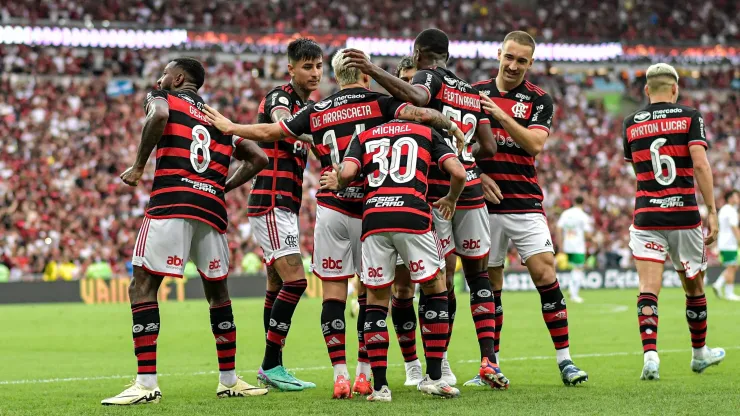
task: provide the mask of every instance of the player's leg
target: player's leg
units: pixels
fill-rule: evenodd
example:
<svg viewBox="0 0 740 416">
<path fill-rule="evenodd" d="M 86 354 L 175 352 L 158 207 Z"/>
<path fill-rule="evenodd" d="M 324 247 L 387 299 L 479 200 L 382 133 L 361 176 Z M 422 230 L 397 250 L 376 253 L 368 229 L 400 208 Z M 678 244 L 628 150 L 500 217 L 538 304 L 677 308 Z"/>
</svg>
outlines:
<svg viewBox="0 0 740 416">
<path fill-rule="evenodd" d="M 417 316 L 414 310 L 413 300 L 415 293 L 415 286 L 410 279 L 410 272 L 403 263 L 403 259 L 398 255 L 395 272 L 395 278 L 392 289 L 391 315 L 400 349 L 403 355 L 406 374 L 405 386 L 416 386 L 423 379 L 423 375 L 421 363 L 417 356 L 416 343 Z"/>
<path fill-rule="evenodd" d="M 442 372 L 446 382 L 451 385 L 457 385 L 457 379 L 450 366 L 448 358 L 448 350 L 452 334 L 457 307 L 457 303 L 454 282 L 458 256 L 451 252 L 444 257 L 445 267 L 444 267 L 447 292 L 449 319 L 449 327 L 445 347 L 445 351 L 442 363 Z"/>
<path fill-rule="evenodd" d="M 568 262 L 571 268 L 570 279 L 570 300 L 576 303 L 583 303 L 583 299 L 579 295 L 580 288 L 584 279 L 584 274 L 585 254 L 579 253 L 567 253 L 568 258 Z"/>
<path fill-rule="evenodd" d="M 371 384 L 372 374 L 370 362 L 364 339 L 363 331 L 367 308 L 367 290 L 363 283 L 358 289 L 358 296 L 359 310 L 357 318 L 356 330 L 358 338 L 358 364 L 356 370 L 356 377 L 352 387 L 353 394 L 368 395 L 372 393 L 372 386 Z"/>
<path fill-rule="evenodd" d="M 644 357 L 643 368 L 640 379 L 645 380 L 659 380 L 659 358 L 657 350 L 657 344 L 659 317 L 658 310 L 658 298 L 662 283 L 662 276 L 666 254 L 667 241 L 661 232 L 657 231 L 637 230 L 630 226 L 630 240 L 629 245 L 632 251 L 639 280 L 639 293 L 637 303 L 638 322 L 643 349 Z"/>
<path fill-rule="evenodd" d="M 740 297 L 734 293 L 734 282 L 738 267 L 737 266 L 737 250 L 733 250 L 729 251 L 720 251 L 720 258 L 722 263 L 725 268 L 712 286 L 715 293 L 721 300 L 722 298 L 733 301 L 740 301 Z"/>
<path fill-rule="evenodd" d="M 266 215 L 250 217 L 250 223 L 255 238 L 262 249 L 264 254 L 263 260 L 266 266 L 266 289 L 263 313 L 263 325 L 266 338 L 270 325 L 269 325 L 274 304 L 279 293 L 282 288 L 283 282 L 278 272 L 274 266 L 274 262 L 277 257 L 276 252 L 280 247 L 280 242 L 274 233 L 273 220 L 274 216 L 270 210 Z M 282 350 L 279 354 L 279 361 L 282 365 Z"/>
<path fill-rule="evenodd" d="M 266 292 L 263 313 L 263 324 L 265 336 L 266 336 L 269 328 L 269 323 L 274 303 L 282 287 L 283 282 L 273 265 L 266 265 L 266 272 L 267 276 L 266 283 Z M 282 359 L 280 361 L 282 364 Z"/>
<path fill-rule="evenodd" d="M 102 405 L 124 405 L 156 403 L 162 398 L 158 385 L 156 363 L 157 351 L 157 341 L 160 329 L 160 317 L 157 299 L 158 290 L 165 276 L 181 277 L 188 257 L 192 235 L 191 225 L 184 219 L 155 219 L 145 218 L 135 243 L 132 262 L 134 270 L 129 289 L 133 320 L 132 332 L 134 344 L 134 351 L 137 358 L 138 369 L 135 383 L 118 395 L 101 401 Z"/>
<path fill-rule="evenodd" d="M 707 267 L 703 238 L 702 227 L 692 229 L 668 231 L 669 254 L 680 277 L 686 294 L 686 317 L 689 329 L 692 346 L 691 370 L 697 373 L 701 373 L 712 365 L 718 365 L 725 357 L 725 351 L 721 348 L 708 348 L 706 344 L 707 326 L 707 303 L 704 291 L 704 274 Z"/>
<path fill-rule="evenodd" d="M 556 351 L 556 357 L 564 385 L 576 385 L 588 380 L 587 373 L 574 365 L 569 350 L 569 332 L 566 302 L 556 277 L 554 251 L 548 225 L 543 214 L 529 213 L 531 214 L 505 215 L 505 227 L 528 270 L 534 284 L 540 295 L 542 314 Z"/>
</svg>

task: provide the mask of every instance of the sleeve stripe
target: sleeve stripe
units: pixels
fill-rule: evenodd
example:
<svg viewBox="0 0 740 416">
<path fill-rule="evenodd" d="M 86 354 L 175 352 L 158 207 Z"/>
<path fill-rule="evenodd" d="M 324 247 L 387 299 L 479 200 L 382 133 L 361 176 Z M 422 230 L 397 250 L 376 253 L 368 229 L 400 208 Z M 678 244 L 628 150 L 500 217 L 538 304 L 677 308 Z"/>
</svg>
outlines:
<svg viewBox="0 0 740 416">
<path fill-rule="evenodd" d="M 427 95 L 427 99 L 425 104 L 423 105 L 427 105 L 430 102 L 431 98 L 431 93 L 430 91 L 425 85 L 421 84 L 415 84 L 412 86 L 419 88 L 423 88 Z"/>
<path fill-rule="evenodd" d="M 401 112 L 409 103 L 404 103 L 399 106 L 394 115 L 394 118 L 398 118 L 398 117 Z"/>
<path fill-rule="evenodd" d="M 482 119 L 481 118 L 478 122 L 478 124 L 491 124 L 490 119 L 486 118 Z"/>
<path fill-rule="evenodd" d="M 243 138 L 239 136 L 233 135 L 232 138 L 232 143 L 233 147 L 237 147 L 244 139 Z"/>
<path fill-rule="evenodd" d="M 280 126 L 287 135 L 298 138 L 298 136 L 291 131 L 288 127 L 285 122 L 285 120 L 280 120 L 279 123 Z"/>
<path fill-rule="evenodd" d="M 689 141 L 688 144 L 689 147 L 695 145 L 700 145 L 706 148 L 708 148 L 708 147 L 707 143 L 703 140 L 691 140 L 693 141 Z"/>
<path fill-rule="evenodd" d="M 534 124 L 536 125 L 530 125 L 529 124 L 528 129 L 538 129 L 548 132 L 546 133 L 550 133 L 550 129 L 547 127 L 543 125 L 538 125 Z"/>
<path fill-rule="evenodd" d="M 630 162 L 632 162 L 632 159 L 630 158 L 624 157 L 624 160 Z"/>
<path fill-rule="evenodd" d="M 439 159 L 437 163 L 440 169 L 440 170 L 444 170 L 442 166 L 443 162 L 448 159 L 451 158 L 455 157 L 457 156 L 453 153 L 447 153 L 442 156 Z"/>
<path fill-rule="evenodd" d="M 353 157 L 347 156 L 345 156 L 343 160 L 344 161 L 346 161 L 354 163 L 360 168 L 362 168 L 362 166 L 361 162 L 357 159 Z"/>
</svg>

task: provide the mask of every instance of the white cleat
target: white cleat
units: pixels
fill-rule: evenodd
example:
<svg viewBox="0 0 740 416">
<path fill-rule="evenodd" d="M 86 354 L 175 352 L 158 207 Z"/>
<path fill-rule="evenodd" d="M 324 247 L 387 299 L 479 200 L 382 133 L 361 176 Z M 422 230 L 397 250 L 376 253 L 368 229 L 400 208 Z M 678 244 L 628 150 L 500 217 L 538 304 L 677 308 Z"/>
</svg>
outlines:
<svg viewBox="0 0 740 416">
<path fill-rule="evenodd" d="M 442 375 L 441 379 L 445 381 L 448 385 L 453 386 L 457 384 L 457 379 L 455 375 L 451 370 L 449 362 L 446 358 L 443 358 L 442 363 Z"/>
<path fill-rule="evenodd" d="M 714 348 L 710 349 L 706 348 L 704 357 L 698 358 L 692 358 L 691 363 L 691 368 L 693 372 L 697 373 L 701 373 L 709 367 L 713 365 L 717 365 L 724 360 L 725 356 L 725 350 L 721 348 Z"/>
<path fill-rule="evenodd" d="M 125 390 L 116 396 L 105 399 L 101 401 L 101 405 L 133 405 L 157 403 L 161 400 L 162 395 L 158 386 L 151 389 L 144 386 L 138 383 L 134 380 Z"/>
<path fill-rule="evenodd" d="M 724 299 L 724 295 L 723 290 L 724 286 L 724 282 L 720 280 L 719 280 L 714 284 L 713 283 L 712 288 L 716 296 L 720 299 Z M 716 283 L 720 283 L 719 285 Z"/>
<path fill-rule="evenodd" d="M 417 386 L 424 378 L 422 370 L 422 366 L 419 360 L 416 360 L 405 364 L 406 370 L 406 380 L 403 386 Z"/>
<path fill-rule="evenodd" d="M 217 388 L 217 395 L 219 398 L 236 397 L 259 396 L 264 395 L 268 393 L 268 389 L 251 385 L 243 380 L 241 377 L 238 377 L 235 386 L 228 387 L 221 383 L 220 382 Z"/>
<path fill-rule="evenodd" d="M 640 379 L 643 380 L 660 380 L 659 371 L 659 363 L 653 360 L 649 360 L 645 362 Z"/>
<path fill-rule="evenodd" d="M 428 394 L 439 397 L 446 398 L 454 398 L 459 396 L 460 392 L 458 389 L 451 386 L 443 379 L 437 380 L 435 381 L 430 379 L 428 375 L 422 381 L 419 385 L 418 389 L 423 393 Z"/>
<path fill-rule="evenodd" d="M 584 299 L 578 296 L 571 296 L 569 300 L 575 303 L 580 304 L 584 303 Z"/>
<path fill-rule="evenodd" d="M 734 302 L 740 301 L 740 296 L 739 296 L 734 293 L 730 293 L 725 296 L 725 299 L 729 301 L 736 301 Z"/>
<path fill-rule="evenodd" d="M 367 398 L 368 401 L 387 402 L 391 402 L 392 398 L 391 395 L 391 391 L 387 385 L 383 385 L 380 391 L 373 391 Z"/>
</svg>

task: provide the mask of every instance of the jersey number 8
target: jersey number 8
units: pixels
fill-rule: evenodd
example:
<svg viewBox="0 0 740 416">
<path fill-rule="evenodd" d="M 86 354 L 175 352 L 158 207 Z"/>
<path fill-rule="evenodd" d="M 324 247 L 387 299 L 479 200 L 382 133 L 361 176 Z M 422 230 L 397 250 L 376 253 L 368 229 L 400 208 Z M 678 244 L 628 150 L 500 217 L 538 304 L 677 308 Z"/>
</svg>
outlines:
<svg viewBox="0 0 740 416">
<path fill-rule="evenodd" d="M 365 143 L 366 153 L 373 155 L 372 163 L 378 163 L 378 171 L 371 173 L 367 177 L 369 187 L 381 187 L 388 174 L 395 183 L 405 183 L 415 178 L 418 153 L 418 144 L 412 137 L 401 137 L 393 145 L 391 149 L 390 139 L 385 138 L 368 142 Z M 402 156 L 406 156 L 406 161 L 405 166 L 401 167 L 401 160 Z M 389 149 L 392 150 L 389 159 L 388 154 Z M 403 154 L 404 147 L 406 147 L 406 155 Z"/>
<path fill-rule="evenodd" d="M 192 137 L 193 141 L 190 147 L 190 160 L 194 170 L 198 173 L 202 173 L 206 171 L 210 163 L 211 158 L 209 146 L 211 141 L 210 133 L 208 131 L 203 125 L 195 125 L 192 130 Z"/>
</svg>

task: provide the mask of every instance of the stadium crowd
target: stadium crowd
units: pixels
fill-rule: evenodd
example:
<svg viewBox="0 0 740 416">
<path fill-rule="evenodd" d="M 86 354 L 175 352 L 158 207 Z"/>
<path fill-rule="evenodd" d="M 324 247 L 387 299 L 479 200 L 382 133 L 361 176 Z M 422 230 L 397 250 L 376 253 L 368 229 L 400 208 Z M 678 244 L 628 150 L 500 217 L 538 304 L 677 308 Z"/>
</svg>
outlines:
<svg viewBox="0 0 740 416">
<path fill-rule="evenodd" d="M 387 0 L 370 2 L 359 0 L 334 1 L 326 0 L 300 1 L 293 0 L 247 1 L 216 0 L 204 2 L 189 2 L 185 8 L 182 0 L 55 0 L 48 1 L 28 0 L 0 0 L 0 22 L 10 22 L 12 18 L 28 20 L 31 24 L 45 21 L 56 23 L 75 21 L 107 21 L 126 22 L 138 26 L 180 27 L 241 32 L 246 31 L 292 32 L 299 31 L 334 31 L 372 33 L 378 36 L 410 36 L 427 27 L 437 27 L 457 37 L 500 37 L 513 29 L 525 30 L 545 41 L 616 41 L 669 43 L 689 39 L 699 39 L 706 44 L 713 42 L 726 43 L 740 39 L 738 27 L 738 3 L 728 0 L 714 0 L 675 7 L 675 3 L 658 0 L 633 0 L 602 2 L 596 0 L 516 1 L 495 0 L 451 2 L 447 1 L 413 0 L 404 2 L 401 9 L 396 2 Z"/>
<path fill-rule="evenodd" d="M 4 138 L 0 155 L 0 237 L 3 241 L 0 260 L 11 272 L 11 279 L 41 274 L 50 264 L 65 265 L 74 279 L 85 275 L 92 264 L 108 264 L 113 274 L 126 274 L 151 184 L 153 163 L 143 183 L 136 188 L 125 187 L 118 178 L 135 153 L 143 122 L 143 98 L 164 65 L 163 59 L 124 51 L 106 51 L 105 55 L 115 59 L 96 69 L 95 59 L 77 51 L 61 49 L 46 50 L 0 47 L 0 63 L 3 67 L 0 89 L 0 137 Z M 553 233 L 558 214 L 570 205 L 574 196 L 583 195 L 596 223 L 596 232 L 589 250 L 593 257 L 592 265 L 600 267 L 629 266 L 631 259 L 627 245 L 635 185 L 631 168 L 622 161 L 621 120 L 607 111 L 601 100 L 588 100 L 586 94 L 598 75 L 573 76 L 534 70 L 529 79 L 550 92 L 556 103 L 553 132 L 537 162 L 539 180 L 545 192 L 545 206 Z M 686 88 L 681 102 L 700 108 L 704 115 L 712 149 L 709 154 L 714 170 L 717 195 L 740 182 L 736 132 L 740 131 L 740 93 L 729 90 L 703 90 L 706 85 L 731 85 L 740 75 L 731 71 L 706 71 L 683 82 Z M 255 121 L 259 101 L 275 82 L 286 79 L 285 70 L 265 61 L 218 63 L 205 56 L 209 73 L 203 95 L 205 100 L 221 109 L 227 117 L 245 122 Z M 246 215 L 248 185 L 227 195 L 231 223 L 228 235 L 235 269 L 241 270 L 243 258 L 261 252 L 252 239 Z M 315 194 L 318 184 L 318 163 L 311 159 L 305 176 L 301 228 L 301 247 L 306 256 L 312 252 Z M 112 97 L 105 92 L 109 75 L 132 75 L 138 80 L 132 94 Z M 640 77 L 623 79 L 619 72 L 613 70 L 600 77 L 624 83 L 626 96 L 642 103 Z M 475 81 L 496 75 L 478 65 L 456 64 L 461 76 Z M 12 73 L 87 75 L 83 77 L 31 77 Z M 513 248 L 508 259 L 513 268 L 520 264 Z M 326 70 L 324 81 L 328 83 L 330 72 Z"/>
</svg>

